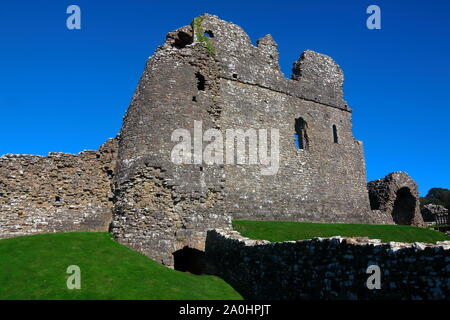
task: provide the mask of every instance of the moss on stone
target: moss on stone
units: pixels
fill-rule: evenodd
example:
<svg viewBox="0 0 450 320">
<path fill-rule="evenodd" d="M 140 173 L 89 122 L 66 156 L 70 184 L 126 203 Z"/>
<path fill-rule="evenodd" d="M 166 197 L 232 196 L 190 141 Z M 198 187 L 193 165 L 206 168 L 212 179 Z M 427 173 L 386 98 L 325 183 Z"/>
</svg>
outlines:
<svg viewBox="0 0 450 320">
<path fill-rule="evenodd" d="M 207 49 L 210 54 L 214 56 L 215 54 L 215 50 L 210 40 L 207 36 L 204 35 L 204 31 L 202 25 L 204 18 L 203 16 L 200 16 L 193 19 L 193 24 L 192 22 L 194 32 L 196 36 L 196 40 Z"/>
</svg>

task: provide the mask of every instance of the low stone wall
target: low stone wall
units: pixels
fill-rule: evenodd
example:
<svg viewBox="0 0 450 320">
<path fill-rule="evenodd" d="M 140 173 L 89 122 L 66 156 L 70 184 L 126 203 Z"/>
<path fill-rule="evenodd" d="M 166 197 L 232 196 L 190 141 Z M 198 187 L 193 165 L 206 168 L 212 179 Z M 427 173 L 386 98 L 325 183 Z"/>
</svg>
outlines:
<svg viewBox="0 0 450 320">
<path fill-rule="evenodd" d="M 383 243 L 379 240 L 370 240 L 366 238 L 344 238 L 340 237 L 271 243 L 264 240 L 252 240 L 241 236 L 238 232 L 232 231 L 210 230 L 207 235 L 205 254 L 209 264 L 209 272 L 219 275 L 238 290 L 246 299 L 407 299 L 450 299 L 450 241 L 440 242 L 435 245 L 419 243 L 410 244 L 402 243 Z M 381 289 L 368 289 L 366 282 L 373 273 L 366 273 L 369 265 L 378 265 L 381 271 Z"/>
<path fill-rule="evenodd" d="M 429 224 L 432 224 L 436 222 L 436 215 L 446 215 L 450 212 L 449 211 L 448 209 L 441 205 L 438 205 L 431 203 L 424 205 L 421 210 L 421 213 L 424 221 Z"/>
<path fill-rule="evenodd" d="M 38 233 L 80 231 L 108 231 L 109 225 L 112 219 L 112 209 L 113 203 L 112 182 L 117 154 L 117 143 L 115 139 L 110 139 L 96 151 L 84 151 L 79 154 L 51 153 L 47 156 L 19 155 L 8 154 L 0 157 L 0 238 L 5 238 Z"/>
</svg>

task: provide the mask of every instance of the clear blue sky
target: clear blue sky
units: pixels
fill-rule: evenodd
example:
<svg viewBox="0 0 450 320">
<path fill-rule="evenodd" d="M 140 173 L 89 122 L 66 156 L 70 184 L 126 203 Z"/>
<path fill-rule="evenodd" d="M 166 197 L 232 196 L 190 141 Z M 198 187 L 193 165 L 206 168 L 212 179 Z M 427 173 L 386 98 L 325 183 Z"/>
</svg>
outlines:
<svg viewBox="0 0 450 320">
<path fill-rule="evenodd" d="M 94 1 L 90 0 L 52 1 L 25 1 L 17 0 L 0 3 L 0 84 L 1 132 L 0 155 L 7 153 L 46 154 L 51 151 L 76 153 L 85 149 L 95 149 L 109 137 L 114 137 L 120 128 L 123 117 L 147 59 L 163 41 L 167 32 L 190 23 L 193 17 L 207 12 L 242 26 L 249 34 L 253 42 L 270 32 L 279 45 L 281 69 L 290 78 L 292 63 L 307 48 L 332 56 L 345 72 L 344 94 L 353 111 L 354 137 L 364 141 L 368 181 L 397 170 L 407 171 L 418 183 L 422 195 L 432 187 L 450 187 L 450 1 L 301 1 L 211 1 Z M 72 4 L 80 5 L 82 13 L 81 30 L 70 31 L 66 27 L 66 8 Z M 371 3 L 381 7 L 381 30 L 367 30 L 366 25 L 366 9 Z"/>
</svg>

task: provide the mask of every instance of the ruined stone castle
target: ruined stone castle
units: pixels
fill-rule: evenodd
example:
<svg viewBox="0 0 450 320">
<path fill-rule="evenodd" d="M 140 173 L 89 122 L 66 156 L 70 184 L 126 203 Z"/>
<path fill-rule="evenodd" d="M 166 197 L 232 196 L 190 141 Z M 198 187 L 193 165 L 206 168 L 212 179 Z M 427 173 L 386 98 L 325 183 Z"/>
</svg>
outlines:
<svg viewBox="0 0 450 320">
<path fill-rule="evenodd" d="M 367 185 L 362 142 L 352 136 L 352 111 L 342 97 L 343 71 L 330 57 L 309 50 L 304 52 L 294 64 L 291 78 L 286 78 L 279 69 L 277 45 L 269 34 L 253 45 L 247 34 L 238 26 L 206 14 L 193 20 L 192 24 L 168 33 L 165 41 L 148 60 L 117 137 L 109 140 L 96 151 L 84 151 L 77 155 L 50 152 L 47 157 L 8 154 L 0 158 L 0 238 L 45 232 L 80 231 L 110 231 L 118 241 L 168 266 L 173 266 L 173 253 L 186 247 L 203 250 L 207 231 L 214 229 L 230 230 L 232 219 L 247 219 L 350 223 L 393 223 L 422 225 L 419 212 L 417 186 L 405 173 L 397 172 Z M 279 168 L 275 175 L 261 175 L 261 164 L 207 164 L 203 163 L 177 164 L 171 160 L 171 151 L 176 143 L 170 138 L 175 130 L 183 128 L 193 133 L 195 121 L 201 121 L 204 130 L 214 128 L 226 135 L 226 129 L 266 129 L 275 128 L 279 130 Z M 268 146 L 274 148 L 274 140 Z"/>
</svg>

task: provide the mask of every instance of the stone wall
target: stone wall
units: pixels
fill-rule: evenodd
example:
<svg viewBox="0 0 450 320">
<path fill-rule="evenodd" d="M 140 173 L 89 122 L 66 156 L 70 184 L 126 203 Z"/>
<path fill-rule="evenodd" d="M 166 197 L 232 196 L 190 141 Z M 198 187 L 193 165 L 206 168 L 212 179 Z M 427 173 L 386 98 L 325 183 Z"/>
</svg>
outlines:
<svg viewBox="0 0 450 320">
<path fill-rule="evenodd" d="M 174 260 L 173 253 L 186 246 L 203 250 L 207 230 L 215 228 L 231 228 L 231 223 L 224 207 L 224 176 L 223 166 L 205 166 L 201 164 L 176 165 L 171 160 L 171 150 L 176 143 L 171 141 L 172 131 L 182 128 L 192 130 L 195 120 L 203 120 L 203 126 L 211 128 L 216 126 L 217 112 L 216 108 L 218 87 L 217 66 L 214 59 L 204 46 L 189 46 L 193 41 L 192 27 L 185 27 L 168 34 L 165 42 L 148 61 L 124 120 L 119 137 L 119 155 L 116 182 L 117 201 L 114 211 L 114 220 L 112 226 L 112 233 L 119 242 L 143 253 L 155 260 L 168 266 L 173 266 Z M 206 83 L 200 83 L 203 78 L 209 79 Z"/>
<path fill-rule="evenodd" d="M 208 39 L 214 48 L 220 86 L 218 101 L 220 113 L 219 126 L 226 137 L 225 129 L 278 129 L 280 134 L 280 167 L 275 175 L 261 175 L 262 165 L 225 165 L 225 208 L 234 218 L 247 219 L 282 220 L 320 222 L 347 222 L 370 223 L 368 214 L 369 208 L 366 186 L 365 165 L 362 142 L 355 139 L 352 134 L 351 110 L 343 99 L 342 87 L 344 75 L 337 63 L 328 56 L 307 50 L 294 62 L 291 80 L 287 78 L 279 70 L 277 45 L 269 34 L 262 38 L 254 46 L 246 33 L 238 26 L 210 15 L 203 15 L 202 22 L 195 34 L 206 31 L 214 36 Z M 296 149 L 294 138 L 296 119 L 304 120 L 307 139 L 304 149 Z M 333 141 L 333 126 L 337 133 L 337 142 Z M 218 81 L 213 78 L 206 78 L 211 81 Z"/>
<path fill-rule="evenodd" d="M 335 237 L 331 238 L 271 243 L 264 240 L 253 240 L 243 237 L 237 232 L 210 230 L 207 236 L 205 253 L 210 273 L 218 274 L 248 299 L 402 299 L 406 300 L 417 299 L 450 299 L 450 241 L 439 242 L 435 245 L 419 243 L 410 244 L 393 242 L 383 243 L 378 240 L 370 240 L 366 238 L 347 238 Z M 381 289 L 368 290 L 366 283 L 369 276 L 366 272 L 369 265 L 378 265 L 381 271 Z"/>
<path fill-rule="evenodd" d="M 121 184 L 116 193 L 117 199 L 114 209 L 114 220 L 112 224 L 112 231 L 119 242 L 132 248 L 167 266 L 173 267 L 174 263 L 173 253 L 186 247 L 204 250 L 206 230 L 217 227 L 231 228 L 231 217 L 217 211 L 222 205 L 222 194 L 209 188 L 205 194 L 188 194 L 179 192 L 174 186 L 168 183 L 167 172 L 160 168 L 148 167 L 135 175 L 125 183 Z"/>
<path fill-rule="evenodd" d="M 108 231 L 109 225 L 112 219 L 112 212 L 113 196 L 111 184 L 114 175 L 117 152 L 117 143 L 116 139 L 110 139 L 96 151 L 84 151 L 77 155 L 64 153 L 50 153 L 47 157 L 27 155 L 16 155 L 8 154 L 0 157 L 0 238 L 4 238 L 37 233 L 79 231 Z"/>
</svg>

